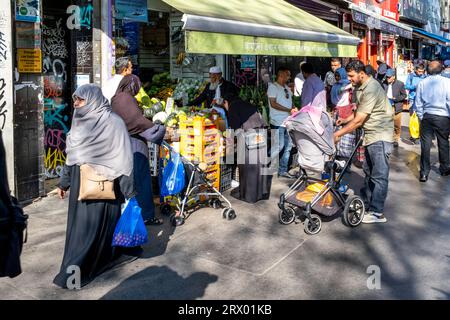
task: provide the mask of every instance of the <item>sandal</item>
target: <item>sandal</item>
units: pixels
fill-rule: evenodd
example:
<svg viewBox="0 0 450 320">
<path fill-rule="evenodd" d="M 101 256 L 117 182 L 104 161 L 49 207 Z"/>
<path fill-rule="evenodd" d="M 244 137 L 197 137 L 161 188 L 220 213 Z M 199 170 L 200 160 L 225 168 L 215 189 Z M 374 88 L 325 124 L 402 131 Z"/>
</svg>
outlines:
<svg viewBox="0 0 450 320">
<path fill-rule="evenodd" d="M 145 225 L 159 225 L 163 224 L 163 221 L 157 218 L 152 218 L 154 219 L 149 219 L 144 222 Z"/>
</svg>

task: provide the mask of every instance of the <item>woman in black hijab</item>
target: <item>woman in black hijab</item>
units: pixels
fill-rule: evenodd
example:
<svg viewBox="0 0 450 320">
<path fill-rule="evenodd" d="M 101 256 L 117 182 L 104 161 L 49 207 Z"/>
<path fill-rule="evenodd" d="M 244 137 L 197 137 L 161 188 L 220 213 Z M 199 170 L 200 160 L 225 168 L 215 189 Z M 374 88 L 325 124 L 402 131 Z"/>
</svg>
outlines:
<svg viewBox="0 0 450 320">
<path fill-rule="evenodd" d="M 141 87 L 141 82 L 137 76 L 131 74 L 123 77 L 114 96 L 111 101 L 112 110 L 123 119 L 127 127 L 130 137 L 133 155 L 134 173 L 134 180 L 137 192 L 136 198 L 142 210 L 142 214 L 145 224 L 159 225 L 163 223 L 162 219 L 155 218 L 155 209 L 153 200 L 152 183 L 149 162 L 149 151 L 147 141 L 158 144 L 161 144 L 165 134 L 165 127 L 160 124 L 156 124 L 144 117 L 143 112 L 139 107 L 135 97 L 138 93 Z"/>
<path fill-rule="evenodd" d="M 231 191 L 231 195 L 240 200 L 250 203 L 254 203 L 260 200 L 265 200 L 269 199 L 272 178 L 267 169 L 263 164 L 265 159 L 267 159 L 267 133 L 265 129 L 266 124 L 259 113 L 256 106 L 244 101 L 233 94 L 224 95 L 224 108 L 227 110 L 229 127 L 234 130 L 234 134 L 237 138 L 237 161 L 239 172 L 239 187 Z"/>
</svg>

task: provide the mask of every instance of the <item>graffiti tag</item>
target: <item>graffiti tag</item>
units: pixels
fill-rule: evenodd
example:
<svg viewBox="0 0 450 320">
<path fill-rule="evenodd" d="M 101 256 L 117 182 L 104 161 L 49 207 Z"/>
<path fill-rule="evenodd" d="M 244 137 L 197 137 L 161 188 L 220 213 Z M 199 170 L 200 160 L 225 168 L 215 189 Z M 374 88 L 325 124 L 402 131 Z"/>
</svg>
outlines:
<svg viewBox="0 0 450 320">
<path fill-rule="evenodd" d="M 77 66 L 83 66 L 87 65 L 90 61 L 91 60 L 90 55 L 91 43 L 89 42 L 77 42 Z"/>
<path fill-rule="evenodd" d="M 88 28 L 86 29 L 91 29 L 93 7 L 91 3 L 86 6 L 82 7 L 76 5 L 72 5 L 67 8 L 66 13 L 71 14 L 68 18 L 66 24 L 68 29 L 71 30 L 75 29 L 79 30 L 83 27 Z"/>
<path fill-rule="evenodd" d="M 5 90 L 6 84 L 5 80 L 2 77 L 0 80 L 0 128 L 3 130 L 6 122 L 6 116 L 7 110 L 5 109 L 4 111 L 4 109 L 6 105 L 6 101 L 4 101 Z"/>
<path fill-rule="evenodd" d="M 6 39 L 4 38 L 5 34 L 4 33 L 0 31 L 0 62 L 6 61 L 7 59 L 7 49 Z"/>
<path fill-rule="evenodd" d="M 45 147 L 50 147 L 58 149 L 56 150 L 64 151 L 65 149 L 66 144 L 65 137 L 66 132 L 64 130 L 58 129 L 47 129 L 46 131 L 44 143 Z"/>
<path fill-rule="evenodd" d="M 69 119 L 68 115 L 64 115 L 64 110 L 67 106 L 67 104 L 57 104 L 51 99 L 44 99 L 44 125 L 50 127 L 54 128 L 57 124 L 65 131 L 63 132 L 68 132 L 68 128 L 67 123 Z"/>
<path fill-rule="evenodd" d="M 48 148 L 44 161 L 44 165 L 46 169 L 46 176 L 49 178 L 54 178 L 59 177 L 66 160 L 66 157 L 63 151 L 56 149 L 52 148 Z"/>
</svg>

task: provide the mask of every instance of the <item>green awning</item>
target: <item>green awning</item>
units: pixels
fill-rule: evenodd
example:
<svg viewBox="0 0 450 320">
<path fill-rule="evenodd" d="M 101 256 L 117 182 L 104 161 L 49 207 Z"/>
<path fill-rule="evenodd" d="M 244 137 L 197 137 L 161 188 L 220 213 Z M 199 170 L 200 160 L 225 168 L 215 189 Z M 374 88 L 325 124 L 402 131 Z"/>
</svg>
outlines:
<svg viewBox="0 0 450 320">
<path fill-rule="evenodd" d="M 356 47 L 348 45 L 321 43 L 317 42 L 270 38 L 248 36 L 228 34 L 202 32 L 194 31 L 186 31 L 186 51 L 192 53 L 225 54 L 265 55 L 298 56 L 342 57 L 352 57 L 356 56 Z"/>
<path fill-rule="evenodd" d="M 181 0 L 162 0 L 171 6 L 184 13 L 183 19 L 186 32 L 186 51 L 190 53 L 272 55 L 294 56 L 356 57 L 357 45 L 360 39 L 282 0 L 228 0 L 224 1 L 198 0 L 193 1 Z"/>
</svg>

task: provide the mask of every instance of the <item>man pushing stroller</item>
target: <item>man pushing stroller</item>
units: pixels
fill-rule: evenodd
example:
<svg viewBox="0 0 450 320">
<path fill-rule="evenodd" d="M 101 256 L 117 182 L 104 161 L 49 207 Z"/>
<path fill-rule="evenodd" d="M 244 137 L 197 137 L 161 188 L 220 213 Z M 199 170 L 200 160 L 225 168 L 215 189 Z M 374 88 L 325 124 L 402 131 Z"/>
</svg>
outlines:
<svg viewBox="0 0 450 320">
<path fill-rule="evenodd" d="M 387 221 L 384 212 L 384 204 L 387 196 L 389 175 L 389 158 L 393 149 L 394 113 L 385 92 L 379 83 L 373 78 L 366 73 L 364 64 L 360 61 L 351 61 L 346 68 L 348 78 L 352 83 L 355 88 L 356 100 L 357 108 L 356 113 L 345 119 L 338 121 L 337 125 L 346 125 L 342 128 L 334 133 L 335 141 L 338 141 L 340 137 L 361 127 L 364 129 L 365 133 L 363 145 L 365 146 L 365 160 L 363 165 L 363 169 L 365 174 L 365 185 L 361 191 L 361 195 L 365 203 L 368 210 L 363 219 L 363 223 L 382 223 Z"/>
</svg>

